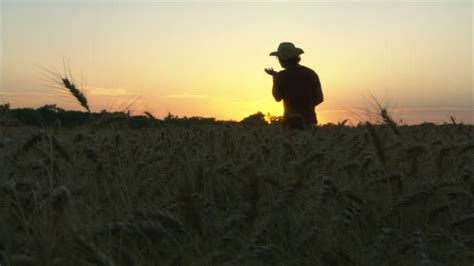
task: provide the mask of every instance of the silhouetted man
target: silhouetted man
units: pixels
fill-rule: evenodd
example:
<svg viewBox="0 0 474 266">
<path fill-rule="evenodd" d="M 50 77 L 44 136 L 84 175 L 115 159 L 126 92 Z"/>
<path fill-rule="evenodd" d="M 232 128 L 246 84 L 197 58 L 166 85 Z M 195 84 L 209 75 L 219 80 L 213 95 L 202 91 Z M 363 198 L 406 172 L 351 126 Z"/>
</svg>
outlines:
<svg viewBox="0 0 474 266">
<path fill-rule="evenodd" d="M 277 51 L 270 53 L 270 56 L 276 56 L 284 70 L 277 72 L 270 68 L 265 69 L 265 72 L 273 77 L 273 87 L 272 92 L 273 96 L 277 102 L 283 100 L 284 106 L 283 125 L 283 129 L 296 128 L 303 128 L 317 124 L 317 120 L 315 110 L 316 106 L 323 102 L 323 95 L 319 78 L 315 71 L 307 67 L 300 65 L 300 55 L 305 52 L 301 49 L 295 47 L 293 43 L 288 42 L 284 42 L 279 45 Z"/>
</svg>

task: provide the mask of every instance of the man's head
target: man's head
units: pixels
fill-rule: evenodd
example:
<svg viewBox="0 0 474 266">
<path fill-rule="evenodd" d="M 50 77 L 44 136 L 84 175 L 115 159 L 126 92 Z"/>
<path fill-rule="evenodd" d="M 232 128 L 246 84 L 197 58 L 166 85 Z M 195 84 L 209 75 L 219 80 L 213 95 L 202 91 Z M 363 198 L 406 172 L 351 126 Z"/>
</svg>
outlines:
<svg viewBox="0 0 474 266">
<path fill-rule="evenodd" d="M 300 48 L 295 47 L 294 43 L 288 42 L 282 42 L 279 46 L 277 50 L 277 51 L 270 53 L 270 56 L 277 56 L 280 63 L 283 68 L 287 68 L 288 67 L 298 65 L 301 59 L 299 56 L 305 52 Z"/>
<path fill-rule="evenodd" d="M 278 56 L 278 60 L 281 66 L 286 69 L 287 68 L 293 66 L 297 66 L 299 63 L 301 59 L 300 56 L 299 56 L 285 60 L 279 57 Z"/>
</svg>

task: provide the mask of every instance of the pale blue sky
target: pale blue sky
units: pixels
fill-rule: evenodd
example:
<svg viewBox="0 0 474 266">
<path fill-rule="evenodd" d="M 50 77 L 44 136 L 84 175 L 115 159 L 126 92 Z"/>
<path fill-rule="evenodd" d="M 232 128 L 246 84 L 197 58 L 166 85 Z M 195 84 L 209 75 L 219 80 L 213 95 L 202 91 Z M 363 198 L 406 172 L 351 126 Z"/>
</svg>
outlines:
<svg viewBox="0 0 474 266">
<path fill-rule="evenodd" d="M 0 100 L 7 101 L 14 106 L 38 106 L 54 102 L 68 108 L 79 108 L 41 81 L 41 71 L 35 64 L 60 70 L 62 66 L 62 58 L 67 58 L 78 81 L 83 73 L 90 102 L 94 110 L 119 108 L 122 102 L 140 97 L 138 111 L 149 110 L 160 116 L 169 112 L 190 116 L 196 115 L 238 120 L 256 111 L 281 113 L 281 103 L 275 103 L 271 96 L 271 79 L 262 72 L 264 67 L 280 68 L 275 59 L 267 56 L 282 41 L 291 41 L 305 50 L 301 63 L 316 70 L 321 78 L 326 100 L 317 110 L 324 122 L 334 122 L 352 117 L 352 109 L 365 106 L 364 98 L 371 94 L 389 102 L 395 113 L 406 122 L 417 123 L 424 121 L 446 122 L 451 114 L 466 122 L 473 123 L 472 66 L 472 3 L 467 1 L 369 2 L 352 1 L 322 2 L 255 2 L 217 1 L 213 2 L 99 1 L 2 1 L 2 48 Z"/>
</svg>

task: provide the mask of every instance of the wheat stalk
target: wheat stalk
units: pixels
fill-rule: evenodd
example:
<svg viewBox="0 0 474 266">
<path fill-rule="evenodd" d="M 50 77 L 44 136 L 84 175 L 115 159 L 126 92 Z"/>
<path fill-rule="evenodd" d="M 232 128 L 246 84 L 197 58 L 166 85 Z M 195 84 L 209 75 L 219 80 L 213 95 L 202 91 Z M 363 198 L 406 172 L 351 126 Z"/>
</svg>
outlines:
<svg viewBox="0 0 474 266">
<path fill-rule="evenodd" d="M 71 71 L 68 65 L 66 69 L 66 64 L 63 60 L 64 76 L 54 71 L 44 67 L 39 66 L 45 71 L 44 76 L 45 76 L 57 86 L 58 84 L 62 88 L 67 90 L 78 102 L 89 114 L 91 111 L 87 99 L 84 93 L 75 83 L 72 77 Z"/>
<path fill-rule="evenodd" d="M 377 152 L 377 154 L 381 162 L 384 164 L 386 163 L 386 155 L 382 145 L 382 142 L 380 138 L 378 133 L 375 128 L 370 122 L 366 122 L 366 125 L 368 129 L 369 133 L 372 138 L 373 142 Z"/>
<path fill-rule="evenodd" d="M 401 134 L 396 123 L 390 116 L 388 112 L 385 108 L 380 108 L 380 116 L 382 117 L 382 121 L 391 128 L 394 133 L 399 136 L 401 135 Z"/>
<path fill-rule="evenodd" d="M 74 231 L 73 230 L 73 235 L 72 235 L 74 242 L 73 242 L 76 249 L 85 256 L 85 259 L 89 262 L 94 264 L 98 266 L 114 266 L 114 264 L 111 259 L 108 258 L 107 255 L 94 245 L 93 244 L 86 241 L 78 232 Z"/>
<path fill-rule="evenodd" d="M 88 101 L 83 92 L 79 89 L 76 86 L 73 82 L 68 79 L 68 77 L 65 77 L 61 79 L 64 86 L 76 99 L 82 107 L 86 109 L 89 113 L 91 112 L 88 103 Z"/>
</svg>

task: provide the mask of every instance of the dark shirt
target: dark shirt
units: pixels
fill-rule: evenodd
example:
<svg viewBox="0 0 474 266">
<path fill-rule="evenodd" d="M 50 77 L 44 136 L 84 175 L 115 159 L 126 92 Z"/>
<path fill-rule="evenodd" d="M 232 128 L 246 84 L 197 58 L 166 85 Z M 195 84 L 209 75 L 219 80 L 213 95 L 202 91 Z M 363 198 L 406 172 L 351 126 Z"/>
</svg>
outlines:
<svg viewBox="0 0 474 266">
<path fill-rule="evenodd" d="M 315 112 L 315 107 L 323 101 L 323 96 L 319 78 L 315 71 L 307 67 L 301 65 L 297 65 L 286 69 L 277 73 L 274 78 L 273 95 L 276 101 L 281 101 L 283 98 L 284 108 L 284 118 L 288 117 L 295 113 L 301 115 L 304 119 L 305 124 L 316 124 L 317 120 Z"/>
</svg>

